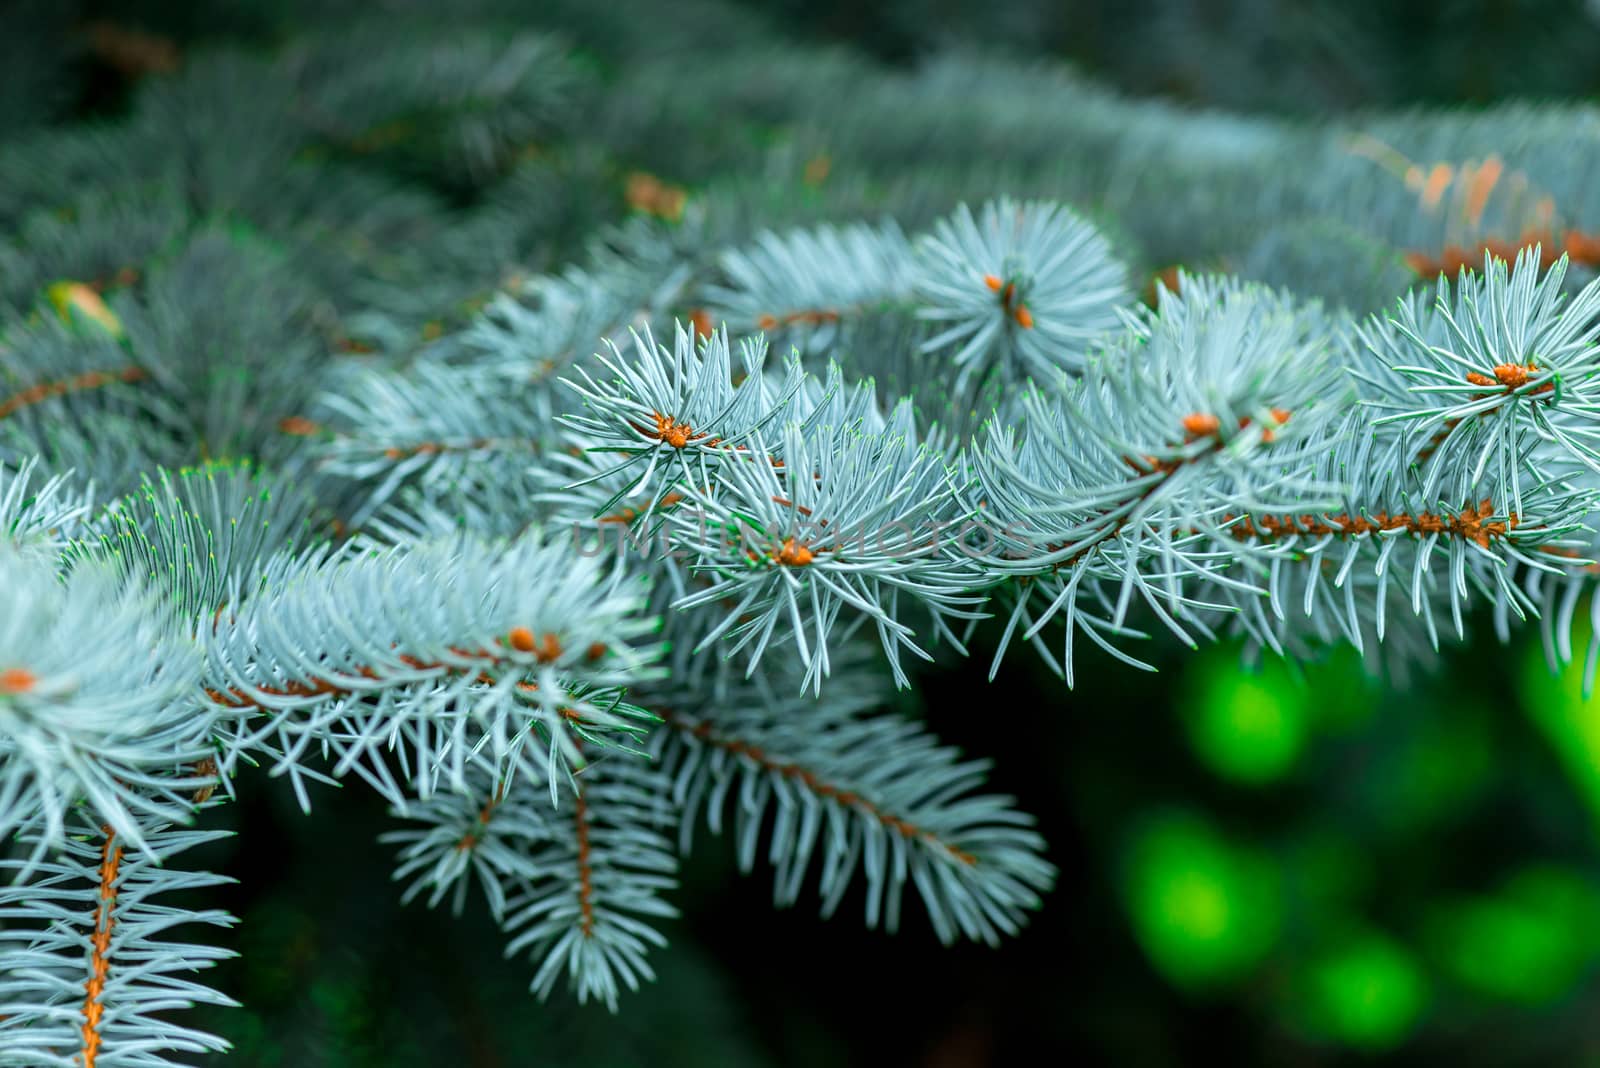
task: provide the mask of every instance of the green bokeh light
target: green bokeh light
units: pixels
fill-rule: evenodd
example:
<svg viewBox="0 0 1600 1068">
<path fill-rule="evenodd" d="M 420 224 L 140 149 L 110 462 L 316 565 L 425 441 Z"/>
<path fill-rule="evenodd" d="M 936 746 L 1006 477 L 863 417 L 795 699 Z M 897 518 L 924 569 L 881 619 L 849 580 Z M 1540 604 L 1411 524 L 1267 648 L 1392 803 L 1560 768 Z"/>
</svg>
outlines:
<svg viewBox="0 0 1600 1068">
<path fill-rule="evenodd" d="M 1427 979 L 1416 959 L 1403 947 L 1377 932 L 1365 931 L 1350 937 L 1324 953 L 1308 966 L 1304 979 L 1304 1010 L 1308 1026 L 1326 1037 L 1353 1047 L 1374 1050 L 1389 1049 L 1407 1039 L 1426 1007 L 1429 996 Z"/>
<path fill-rule="evenodd" d="M 1281 906 L 1277 874 L 1265 860 L 1253 852 L 1230 845 L 1197 816 L 1182 814 L 1153 819 L 1134 840 L 1128 871 L 1126 903 L 1136 935 L 1153 964 L 1172 981 L 1185 987 L 1204 987 L 1228 982 L 1248 972 L 1269 951 L 1277 936 Z"/>
<path fill-rule="evenodd" d="M 1531 1005 L 1554 1001 L 1572 989 L 1594 956 L 1600 909 L 1595 890 L 1577 873 L 1541 865 L 1521 871 L 1497 895 L 1465 899 L 1439 906 L 1428 921 L 1426 932 L 1431 951 L 1444 970 L 1464 986 L 1493 997 Z"/>
<path fill-rule="evenodd" d="M 1257 674 L 1242 671 L 1235 656 L 1209 656 L 1199 671 L 1198 684 L 1192 689 L 1185 719 L 1191 742 L 1198 758 L 1218 775 L 1236 781 L 1260 785 L 1280 779 L 1290 771 L 1305 747 L 1309 727 L 1308 696 L 1303 685 L 1286 671 L 1278 660 L 1267 662 Z"/>
<path fill-rule="evenodd" d="M 1557 673 L 1550 670 L 1541 642 L 1530 642 L 1526 648 L 1520 690 L 1523 705 L 1549 738 L 1574 784 L 1596 815 L 1600 819 L 1600 695 L 1586 699 L 1583 694 L 1583 659 L 1581 655 Z M 1580 651 L 1586 647 L 1590 634 L 1588 624 L 1581 618 L 1573 621 L 1572 644 Z"/>
<path fill-rule="evenodd" d="M 1253 667 L 1243 665 L 1237 647 L 1221 646 L 1196 659 L 1181 699 L 1189 740 L 1198 759 L 1221 778 L 1253 785 L 1273 783 L 1290 774 L 1307 748 L 1315 730 L 1342 735 L 1370 722 L 1375 708 L 1372 682 L 1355 650 L 1341 647 L 1319 661 L 1307 664 L 1291 663 L 1270 655 Z"/>
</svg>

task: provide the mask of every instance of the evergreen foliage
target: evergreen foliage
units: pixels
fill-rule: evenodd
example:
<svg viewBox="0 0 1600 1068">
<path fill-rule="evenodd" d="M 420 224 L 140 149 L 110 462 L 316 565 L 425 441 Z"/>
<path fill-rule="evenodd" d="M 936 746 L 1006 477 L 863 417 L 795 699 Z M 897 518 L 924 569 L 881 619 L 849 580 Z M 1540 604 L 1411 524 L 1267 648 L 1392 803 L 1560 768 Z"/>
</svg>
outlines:
<svg viewBox="0 0 1600 1068">
<path fill-rule="evenodd" d="M 308 812 L 318 785 L 358 778 L 392 806 L 401 893 L 461 909 L 480 895 L 540 997 L 561 986 L 616 1009 L 646 979 L 694 829 L 730 830 L 743 869 L 765 856 L 782 906 L 814 884 L 826 915 L 864 885 L 867 925 L 896 929 L 914 897 L 938 939 L 992 942 L 1020 932 L 1057 877 L 1030 817 L 987 785 L 988 764 L 944 745 L 885 696 L 916 685 L 916 660 L 962 654 L 984 619 L 1000 633 L 991 676 L 1027 645 L 1071 685 L 1080 638 L 1140 668 L 1139 642 L 1244 636 L 1258 654 L 1309 660 L 1348 643 L 1383 672 L 1463 637 L 1473 619 L 1541 629 L 1552 662 L 1600 662 L 1600 624 L 1574 640 L 1575 615 L 1594 585 L 1600 454 L 1599 112 L 1580 105 L 1384 114 L 1328 128 L 1132 101 L 1053 67 L 959 52 L 903 70 L 819 47 L 767 57 L 761 20 L 717 5 L 551 5 L 533 20 L 490 0 L 446 24 L 420 6 L 377 20 L 323 12 L 267 50 L 201 49 L 170 71 L 149 56 L 123 116 L 27 131 L 8 108 L 0 208 L 0 824 L 11 882 L 0 891 L 0 1064 L 160 1065 L 227 1046 L 170 1010 L 227 1001 L 191 975 L 222 951 L 169 938 L 171 927 L 231 923 L 222 912 L 153 900 L 220 881 L 173 865 L 256 764 L 288 778 Z M 61 73 L 40 60 L 0 85 L 43 120 Z"/>
</svg>

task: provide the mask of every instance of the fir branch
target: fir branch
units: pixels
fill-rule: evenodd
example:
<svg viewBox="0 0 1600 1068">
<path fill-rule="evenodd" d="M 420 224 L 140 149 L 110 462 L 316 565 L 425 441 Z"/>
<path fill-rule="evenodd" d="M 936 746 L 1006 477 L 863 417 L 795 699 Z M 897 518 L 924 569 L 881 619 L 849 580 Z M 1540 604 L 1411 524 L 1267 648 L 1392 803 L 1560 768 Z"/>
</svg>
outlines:
<svg viewBox="0 0 1600 1068">
<path fill-rule="evenodd" d="M 0 419 L 7 418 L 24 408 L 41 404 L 46 401 L 72 393 L 88 391 L 102 388 L 115 382 L 129 384 L 140 382 L 147 377 L 147 372 L 139 366 L 126 366 L 110 372 L 86 371 L 67 379 L 36 384 L 0 401 Z"/>
<path fill-rule="evenodd" d="M 1321 510 L 1333 504 L 1338 483 L 1310 468 L 1282 462 L 1296 441 L 1314 441 L 1324 451 L 1339 442 L 1329 391 L 1339 382 L 1330 365 L 1332 337 L 1317 308 L 1302 308 L 1258 286 L 1194 281 L 1184 284 L 1180 295 L 1164 294 L 1159 308 L 1136 321 L 1125 339 L 1088 364 L 1081 380 L 1061 382 L 1058 393 L 1024 390 L 1009 421 L 996 420 L 971 453 L 974 503 L 990 524 L 974 553 L 991 574 L 1028 580 L 1013 590 L 1010 618 L 995 657 L 995 670 L 1019 624 L 1030 641 L 1060 613 L 1065 622 L 1065 644 L 1060 661 L 1038 645 L 1049 664 L 1071 682 L 1074 633 L 1079 631 L 1129 664 L 1146 667 L 1113 644 L 1113 639 L 1139 636 L 1126 622 L 1135 597 L 1183 642 L 1211 632 L 1204 616 L 1223 607 L 1215 597 L 1260 589 L 1230 565 L 1260 568 L 1281 548 L 1227 538 L 1226 531 L 1243 515 Z"/>
<path fill-rule="evenodd" d="M 1535 433 L 1581 464 L 1600 470 L 1594 424 L 1600 413 L 1595 391 L 1600 380 L 1600 284 L 1590 284 L 1568 301 L 1562 291 L 1564 263 L 1539 276 L 1535 254 L 1528 252 L 1511 269 L 1502 261 L 1486 260 L 1483 276 L 1463 275 L 1454 289 L 1441 279 L 1431 301 L 1422 293 L 1413 294 L 1392 319 L 1369 321 L 1359 335 L 1365 357 L 1358 368 L 1379 424 L 1401 423 L 1415 439 L 1426 439 L 1425 462 L 1424 493 L 1429 496 L 1449 473 L 1464 465 L 1480 476 L 1492 463 L 1499 466 L 1515 501 L 1521 498 L 1519 467 L 1505 463 L 1524 433 Z"/>
<path fill-rule="evenodd" d="M 863 702 L 847 696 L 815 702 L 744 689 L 724 696 L 712 707 L 689 712 L 654 704 L 665 721 L 655 745 L 664 773 L 672 779 L 672 799 L 681 808 L 680 845 L 686 851 L 702 813 L 712 832 L 721 831 L 729 798 L 737 795 L 734 829 L 741 868 L 752 868 L 763 836 L 774 871 L 777 904 L 793 904 L 816 861 L 824 916 L 834 912 L 858 869 L 866 871 L 866 924 L 897 929 L 904 886 L 916 886 L 939 938 L 947 942 L 959 936 L 990 942 L 1016 932 L 1054 880 L 1054 869 L 1039 855 L 1043 843 L 1008 797 L 972 794 L 985 778 L 986 762 L 962 762 L 955 751 L 941 746 L 916 724 L 894 716 L 863 717 Z"/>
<path fill-rule="evenodd" d="M 22 848 L 48 846 L 55 857 L 39 865 L 0 858 L 0 867 L 30 877 L 18 885 L 0 885 L 0 979 L 0 1063 L 108 1068 L 112 1064 L 176 1065 L 167 1054 L 223 1052 L 227 1041 L 172 1020 L 170 1011 L 199 1004 L 234 1005 L 233 1000 L 184 976 L 233 955 L 215 947 L 164 940 L 171 929 L 191 924 L 228 927 L 234 920 L 219 909 L 194 910 L 157 901 L 158 896 L 212 888 L 230 881 L 218 875 L 178 870 L 168 864 L 180 852 L 226 836 L 226 832 L 177 830 L 141 814 L 140 852 L 131 849 L 111 826 L 96 826 L 80 814 L 73 817 L 71 833 L 56 841 L 30 830 L 20 838 Z"/>
<path fill-rule="evenodd" d="M 162 592 L 177 614 L 194 631 L 214 623 L 230 596 L 247 597 L 253 592 L 247 581 L 263 572 L 269 558 L 280 552 L 291 552 L 313 540 L 313 501 L 296 486 L 262 472 L 246 460 L 238 463 L 214 463 L 175 472 L 160 468 L 152 479 L 146 475 L 139 491 L 112 502 L 94 519 L 90 532 L 64 554 L 67 567 L 89 559 L 109 559 L 125 574 L 134 575 Z"/>
<path fill-rule="evenodd" d="M 35 860 L 61 840 L 69 813 L 81 800 L 131 848 L 148 851 L 140 830 L 142 818 L 155 816 L 171 823 L 183 822 L 192 810 L 182 782 L 168 781 L 174 769 L 207 757 L 218 715 L 189 705 L 202 667 L 195 647 L 182 639 L 169 610 L 140 582 L 127 580 L 109 566 L 89 564 L 75 568 L 63 583 L 52 563 L 18 556 L 0 547 L 0 672 L 0 838 L 34 827 Z"/>
<path fill-rule="evenodd" d="M 1109 244 L 1096 230 L 1059 205 L 1002 201 L 987 202 L 976 217 L 964 206 L 920 241 L 916 291 L 923 305 L 918 315 L 938 325 L 941 331 L 924 343 L 923 351 L 949 359 L 958 373 L 958 387 L 976 373 L 997 373 L 1015 382 L 1030 376 L 1044 380 L 1061 371 L 1080 368 L 1093 345 L 1120 325 L 1116 312 L 1129 298 L 1124 268 L 1112 256 Z"/>
<path fill-rule="evenodd" d="M 902 649 L 929 659 L 900 615 L 915 600 L 941 617 L 971 618 L 981 598 L 971 592 L 980 583 L 976 566 L 959 551 L 963 534 L 955 487 L 940 453 L 888 428 L 873 435 L 854 425 L 818 425 L 810 432 L 791 422 L 777 447 L 769 447 L 760 433 L 750 439 L 750 457 L 722 465 L 716 481 L 685 487 L 693 507 L 680 506 L 667 514 L 672 534 L 693 554 L 689 567 L 713 580 L 711 585 L 674 602 L 680 611 L 731 601 L 720 622 L 697 646 L 704 649 L 728 635 L 730 653 L 752 644 L 748 670 L 753 672 L 777 633 L 779 643 L 790 641 L 804 670 L 801 685 L 819 693 L 828 669 L 829 634 L 845 608 L 875 627 L 899 685 L 909 685 L 898 656 Z"/>
<path fill-rule="evenodd" d="M 822 227 L 779 235 L 770 231 L 759 234 L 749 248 L 725 250 L 717 262 L 724 281 L 707 286 L 703 293 L 706 332 L 726 321 L 728 327 L 740 333 L 761 332 L 792 341 L 804 352 L 817 353 L 833 349 L 839 340 L 840 323 L 886 305 L 902 305 L 910 312 L 914 260 L 910 243 L 894 223 L 877 226 Z"/>
<path fill-rule="evenodd" d="M 677 911 L 659 896 L 675 885 L 676 863 L 666 839 L 655 828 L 665 819 L 665 786 L 657 772 L 632 755 L 614 754 L 591 763 L 562 790 L 566 807 L 552 819 L 550 832 L 524 858 L 530 872 L 508 901 L 503 927 L 510 936 L 507 955 L 528 951 L 539 965 L 531 986 L 540 997 L 547 997 L 564 972 L 579 1001 L 600 1000 L 615 1012 L 622 988 L 633 989 L 654 976 L 646 957 L 650 947 L 666 945 L 649 920 L 674 916 Z"/>
<path fill-rule="evenodd" d="M 9 473 L 0 463 L 0 532 L 15 552 L 46 562 L 55 562 L 62 551 L 83 534 L 90 507 L 88 496 L 75 490 L 67 475 L 57 474 L 40 482 L 36 480 L 41 465 L 37 457 L 30 457 Z"/>
<path fill-rule="evenodd" d="M 536 533 L 499 545 L 468 535 L 394 548 L 277 557 L 269 563 L 259 591 L 229 617 L 201 634 L 208 655 L 205 688 L 211 706 L 244 717 L 228 760 L 273 738 L 277 774 L 292 773 L 303 805 L 309 805 L 299 779 L 301 756 L 309 747 L 335 743 L 341 753 L 335 774 L 359 767 L 363 758 L 404 737 L 414 746 L 404 763 L 419 795 L 428 796 L 441 769 L 453 786 L 461 785 L 468 754 L 481 743 L 497 762 L 519 757 L 554 770 L 581 763 L 567 713 L 577 709 L 595 731 L 631 732 L 633 712 L 606 695 L 645 676 L 660 648 L 641 641 L 657 624 L 640 613 L 644 594 L 637 582 Z M 397 804 L 404 804 L 391 782 L 369 777 Z M 536 721 L 546 728 L 542 740 L 529 732 Z"/>
<path fill-rule="evenodd" d="M 567 380 L 591 413 L 565 416 L 565 425 L 590 440 L 590 451 L 612 451 L 626 459 L 595 476 L 596 480 L 624 470 L 631 474 L 644 466 L 629 493 L 661 499 L 681 481 L 705 484 L 712 464 L 749 447 L 748 439 L 778 418 L 805 380 L 797 359 L 786 361 L 782 382 L 769 382 L 763 372 L 766 350 L 763 344 L 746 342 L 741 347 L 741 367 L 736 385 L 727 332 L 715 333 L 701 344 L 678 323 L 671 351 L 655 342 L 649 333 L 635 337 L 636 360 L 626 365 L 613 345 L 611 357 L 598 356 L 601 366 L 615 377 L 601 386 L 581 366 L 578 380 Z"/>
</svg>

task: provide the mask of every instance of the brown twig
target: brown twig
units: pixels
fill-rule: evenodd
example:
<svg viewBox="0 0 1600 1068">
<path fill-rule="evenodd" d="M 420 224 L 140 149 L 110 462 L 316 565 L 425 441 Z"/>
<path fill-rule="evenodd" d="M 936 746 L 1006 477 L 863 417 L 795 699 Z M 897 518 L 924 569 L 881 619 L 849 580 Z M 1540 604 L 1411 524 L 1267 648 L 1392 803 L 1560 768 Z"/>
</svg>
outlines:
<svg viewBox="0 0 1600 1068">
<path fill-rule="evenodd" d="M 85 988 L 86 992 L 82 1010 L 84 1021 L 81 1028 L 83 1068 L 94 1068 L 103 1042 L 100 1027 L 104 1009 L 102 1000 L 110 964 L 110 947 L 115 918 L 117 887 L 123 848 L 115 842 L 115 834 L 109 826 L 102 826 L 101 862 L 98 871 L 99 897 L 94 915 L 94 930 L 91 942 L 90 975 Z"/>
<path fill-rule="evenodd" d="M 141 367 L 129 366 L 117 370 L 85 372 L 66 379 L 40 383 L 0 401 L 0 419 L 6 418 L 20 410 L 69 393 L 82 392 L 100 388 L 116 383 L 135 383 L 148 378 L 148 372 Z"/>
<path fill-rule="evenodd" d="M 704 743 L 729 753 L 747 758 L 766 770 L 799 783 L 816 796 L 864 811 L 884 826 L 909 839 L 921 840 L 945 852 L 960 863 L 970 866 L 978 864 L 976 857 L 907 820 L 885 811 L 873 802 L 857 793 L 825 781 L 815 773 L 798 764 L 777 759 L 752 743 L 718 734 L 710 722 L 690 722 L 670 711 L 656 710 L 667 725 L 692 736 Z"/>
</svg>

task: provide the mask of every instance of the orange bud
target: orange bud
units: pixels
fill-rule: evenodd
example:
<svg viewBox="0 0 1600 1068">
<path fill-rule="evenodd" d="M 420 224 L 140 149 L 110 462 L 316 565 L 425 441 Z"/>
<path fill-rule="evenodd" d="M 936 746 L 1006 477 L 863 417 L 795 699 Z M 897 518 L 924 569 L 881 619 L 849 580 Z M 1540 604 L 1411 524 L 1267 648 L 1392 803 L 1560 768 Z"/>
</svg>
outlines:
<svg viewBox="0 0 1600 1068">
<path fill-rule="evenodd" d="M 779 563 L 789 566 L 807 566 L 815 559 L 812 550 L 791 538 L 785 540 L 780 551 L 775 558 Z"/>
<path fill-rule="evenodd" d="M 29 671 L 19 668 L 13 668 L 0 672 L 0 695 L 17 695 L 29 692 L 33 689 L 37 682 L 36 677 Z"/>
</svg>

